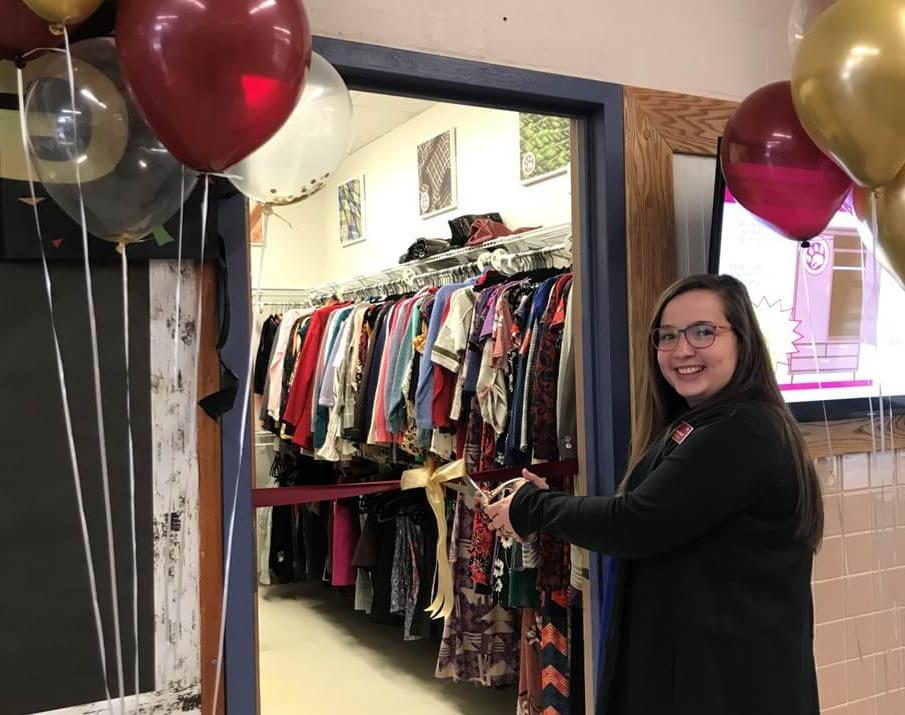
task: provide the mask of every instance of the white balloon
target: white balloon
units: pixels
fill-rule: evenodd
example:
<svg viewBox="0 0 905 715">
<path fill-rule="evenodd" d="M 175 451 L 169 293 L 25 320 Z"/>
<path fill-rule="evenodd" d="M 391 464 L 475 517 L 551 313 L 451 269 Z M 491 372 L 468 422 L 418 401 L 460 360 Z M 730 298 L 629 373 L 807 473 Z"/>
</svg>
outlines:
<svg viewBox="0 0 905 715">
<path fill-rule="evenodd" d="M 838 1 L 836 0 L 795 0 L 790 15 L 788 29 L 789 44 L 793 57 L 797 54 L 798 48 L 804 36 L 816 20 L 828 9 Z"/>
<path fill-rule="evenodd" d="M 230 180 L 236 188 L 252 200 L 268 205 L 289 205 L 310 197 L 324 187 L 328 179 L 348 155 L 352 141 L 352 104 L 349 92 L 340 75 L 328 61 L 316 53 L 312 53 L 311 65 L 304 90 L 295 109 L 277 133 L 260 148 L 225 173 L 235 176 Z"/>
</svg>

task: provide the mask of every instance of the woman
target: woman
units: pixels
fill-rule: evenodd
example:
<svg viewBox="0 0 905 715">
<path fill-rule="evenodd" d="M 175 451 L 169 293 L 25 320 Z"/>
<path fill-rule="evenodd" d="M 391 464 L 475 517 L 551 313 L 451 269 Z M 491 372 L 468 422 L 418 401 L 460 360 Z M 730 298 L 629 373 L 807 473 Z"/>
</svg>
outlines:
<svg viewBox="0 0 905 715">
<path fill-rule="evenodd" d="M 641 373 L 643 392 L 638 404 L 628 476 L 614 497 L 577 497 L 549 491 L 544 481 L 525 470 L 525 481 L 512 496 L 486 508 L 496 530 L 523 538 L 545 529 L 574 544 L 615 556 L 606 595 L 611 607 L 600 684 L 598 713 L 609 715 L 816 715 L 819 711 L 813 652 L 813 610 L 810 586 L 812 558 L 822 539 L 823 515 L 819 481 L 798 427 L 780 395 L 763 335 L 744 285 L 730 276 L 694 276 L 677 282 L 663 294 L 651 325 L 651 341 Z"/>
</svg>

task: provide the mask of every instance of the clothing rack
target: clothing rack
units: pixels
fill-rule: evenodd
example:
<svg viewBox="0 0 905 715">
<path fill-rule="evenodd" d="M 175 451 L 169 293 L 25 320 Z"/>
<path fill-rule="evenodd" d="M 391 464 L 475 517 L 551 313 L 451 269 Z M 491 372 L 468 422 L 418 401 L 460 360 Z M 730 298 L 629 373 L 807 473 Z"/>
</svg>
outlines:
<svg viewBox="0 0 905 715">
<path fill-rule="evenodd" d="M 255 303 L 259 308 L 315 307 L 331 298 L 357 300 L 376 295 L 388 295 L 404 293 L 420 288 L 441 284 L 450 280 L 464 280 L 492 267 L 501 272 L 511 274 L 537 267 L 539 262 L 548 267 L 557 260 L 556 254 L 561 254 L 567 265 L 571 254 L 571 224 L 562 224 L 556 226 L 492 240 L 480 245 L 451 250 L 425 259 L 387 268 L 382 271 L 361 275 L 345 281 L 333 282 L 310 288 L 296 289 L 263 289 L 256 292 Z"/>
<path fill-rule="evenodd" d="M 485 265 L 484 255 L 480 256 L 476 260 L 464 265 L 445 268 L 414 276 L 414 287 L 420 288 L 445 284 L 451 281 L 464 280 L 482 272 L 491 267 L 501 273 L 509 275 L 541 267 L 557 267 L 557 254 L 569 254 L 570 247 L 566 242 L 513 254 L 502 252 L 494 252 L 486 259 L 489 265 Z M 570 256 L 564 255 L 565 264 L 558 267 L 564 267 L 570 263 Z"/>
</svg>

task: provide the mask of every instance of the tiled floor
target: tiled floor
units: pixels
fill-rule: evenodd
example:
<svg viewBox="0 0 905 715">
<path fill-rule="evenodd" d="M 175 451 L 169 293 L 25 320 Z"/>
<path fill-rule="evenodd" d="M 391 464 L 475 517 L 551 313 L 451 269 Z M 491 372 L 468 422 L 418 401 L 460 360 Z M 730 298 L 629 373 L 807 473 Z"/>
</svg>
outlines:
<svg viewBox="0 0 905 715">
<path fill-rule="evenodd" d="M 365 614 L 354 611 L 350 600 L 318 584 L 311 583 L 260 588 L 258 606 L 259 612 L 261 715 L 398 715 L 402 714 L 449 715 L 460 713 L 471 715 L 493 715 L 515 713 L 515 690 L 490 690 L 466 684 L 453 684 L 433 677 L 437 646 L 427 641 L 403 642 L 401 628 L 372 624 Z"/>
</svg>

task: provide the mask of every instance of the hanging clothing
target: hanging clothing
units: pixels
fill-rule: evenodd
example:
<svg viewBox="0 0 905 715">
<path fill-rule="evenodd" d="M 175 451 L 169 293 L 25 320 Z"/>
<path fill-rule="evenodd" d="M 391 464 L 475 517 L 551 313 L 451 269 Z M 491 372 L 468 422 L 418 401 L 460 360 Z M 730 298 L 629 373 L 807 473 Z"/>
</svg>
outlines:
<svg viewBox="0 0 905 715">
<path fill-rule="evenodd" d="M 416 420 L 419 430 L 429 431 L 434 429 L 433 412 L 434 376 L 434 370 L 421 368 L 416 394 Z M 453 293 L 463 287 L 457 283 L 440 288 L 437 292 L 431 311 L 431 315 L 427 338 L 424 348 L 424 354 L 432 357 L 433 347 L 443 322 L 448 301 Z"/>
<path fill-rule="evenodd" d="M 455 607 L 453 613 L 445 622 L 436 671 L 436 677 L 481 684 L 490 687 L 502 687 L 516 684 L 518 680 L 518 655 L 520 635 L 515 612 L 495 603 L 490 597 L 476 593 L 470 579 L 470 564 L 472 515 L 459 498 L 456 503 L 450 558 L 455 580 Z"/>
<path fill-rule="evenodd" d="M 253 379 L 254 393 L 258 395 L 263 395 L 269 366 L 269 362 L 280 323 L 280 316 L 270 315 L 261 327 L 260 338 L 254 365 Z"/>
<path fill-rule="evenodd" d="M 573 284 L 567 292 L 557 384 L 556 416 L 559 454 L 561 459 L 569 459 L 577 457 L 577 410 L 574 354 L 573 349 Z"/>
<path fill-rule="evenodd" d="M 268 390 L 266 394 L 266 405 L 267 413 L 274 421 L 279 421 L 283 415 L 280 411 L 281 386 L 283 383 L 283 363 L 293 326 L 299 318 L 307 317 L 313 314 L 312 310 L 291 309 L 284 313 L 275 339 L 268 370 Z"/>
<path fill-rule="evenodd" d="M 546 272 L 511 277 L 493 273 L 471 281 L 353 304 L 335 302 L 309 311 L 283 315 L 265 364 L 279 367 L 272 384 L 265 384 L 265 399 L 275 386 L 281 396 L 274 412 L 282 418 L 277 426 L 285 447 L 300 455 L 295 480 L 324 479 L 327 483 L 398 478 L 403 465 L 413 466 L 430 454 L 442 461 L 461 457 L 472 475 L 504 465 L 528 463 L 536 449 L 534 433 L 552 441 L 554 452 L 575 427 L 566 414 L 574 397 L 570 318 L 571 274 Z M 295 577 L 317 578 L 329 585 L 355 589 L 354 608 L 367 612 L 374 622 L 400 624 L 403 639 L 440 637 L 436 676 L 494 687 L 514 685 L 527 674 L 520 659 L 531 624 L 523 621 L 521 608 L 570 607 L 571 547 L 547 534 L 530 543 L 514 545 L 493 533 L 482 510 L 469 510 L 459 497 L 450 502 L 449 555 L 454 580 L 455 610 L 445 624 L 431 620 L 426 610 L 435 593 L 437 520 L 421 489 L 354 500 L 311 504 L 297 509 L 282 540 L 291 545 Z M 525 712 L 564 705 L 544 702 L 540 668 L 533 665 L 518 706 Z M 541 663 L 541 631 L 535 625 L 534 664 Z M 536 406 L 535 390 L 543 391 L 544 406 Z M 555 484 L 570 490 L 569 479 Z M 572 634 L 562 634 L 571 648 Z"/>
<path fill-rule="evenodd" d="M 332 304 L 315 311 L 311 319 L 301 353 L 297 361 L 296 372 L 283 420 L 296 428 L 292 442 L 310 451 L 313 450 L 313 439 L 310 429 L 313 385 L 322 343 L 322 339 L 331 315 L 343 306 L 339 304 Z"/>
</svg>

